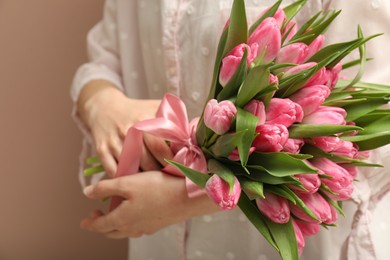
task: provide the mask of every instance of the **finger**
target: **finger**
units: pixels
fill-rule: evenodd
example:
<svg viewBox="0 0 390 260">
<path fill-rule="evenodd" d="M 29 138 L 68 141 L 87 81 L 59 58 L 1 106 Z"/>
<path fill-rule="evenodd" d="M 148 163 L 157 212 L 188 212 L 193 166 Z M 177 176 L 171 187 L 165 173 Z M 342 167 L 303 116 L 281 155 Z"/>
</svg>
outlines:
<svg viewBox="0 0 390 260">
<path fill-rule="evenodd" d="M 108 148 L 107 145 L 103 144 L 97 146 L 97 153 L 102 164 L 107 174 L 111 177 L 112 177 L 115 175 L 117 167 L 117 163 L 115 159 Z"/>
<path fill-rule="evenodd" d="M 119 160 L 123 145 L 123 141 L 118 137 L 120 136 L 114 136 L 110 138 L 109 143 L 109 149 L 114 158 L 115 158 L 116 162 L 120 161 Z"/>
<path fill-rule="evenodd" d="M 153 156 L 148 149 L 144 146 L 143 145 L 142 151 L 142 155 L 140 164 L 140 168 L 144 171 L 160 170 L 161 169 L 161 165 L 159 163 Z"/>
<path fill-rule="evenodd" d="M 114 178 L 116 179 L 103 180 L 94 185 L 92 185 L 85 187 L 83 192 L 88 198 L 95 199 L 102 199 L 113 196 L 118 196 L 122 197 L 127 198 L 129 197 L 130 185 L 129 177 L 132 177 L 130 176 L 123 176 L 125 177 Z"/>
<path fill-rule="evenodd" d="M 87 218 L 83 220 L 80 224 L 81 228 L 94 232 L 103 234 L 116 231 L 121 227 L 126 220 L 123 216 L 122 212 L 123 214 L 124 207 L 128 207 L 127 202 L 125 201 L 119 206 L 114 210 L 105 215 L 104 214 L 97 217 L 93 219 L 91 218 Z"/>
<path fill-rule="evenodd" d="M 167 164 L 168 163 L 164 160 L 167 159 L 172 159 L 174 155 L 169 146 L 163 139 L 155 137 L 155 136 L 148 134 L 144 134 L 144 143 L 147 148 L 153 156 L 161 165 L 166 166 Z"/>
<path fill-rule="evenodd" d="M 112 239 L 120 239 L 127 238 L 131 235 L 129 235 L 125 232 L 116 230 L 117 231 L 112 231 L 105 234 L 106 237 Z M 131 237 L 133 237 L 132 235 Z"/>
</svg>

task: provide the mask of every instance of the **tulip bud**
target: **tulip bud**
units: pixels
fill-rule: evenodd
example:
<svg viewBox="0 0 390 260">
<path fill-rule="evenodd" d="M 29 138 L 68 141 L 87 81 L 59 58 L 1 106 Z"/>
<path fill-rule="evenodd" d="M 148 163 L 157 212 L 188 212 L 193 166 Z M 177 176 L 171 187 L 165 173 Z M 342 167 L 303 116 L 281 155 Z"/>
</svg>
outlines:
<svg viewBox="0 0 390 260">
<path fill-rule="evenodd" d="M 228 158 L 232 161 L 238 161 L 240 160 L 239 153 L 238 149 L 236 147 L 229 156 Z M 255 147 L 251 147 L 249 151 L 249 155 L 250 155 L 255 151 Z"/>
<path fill-rule="evenodd" d="M 317 192 L 319 188 L 321 185 L 321 181 L 318 175 L 319 174 L 298 174 L 293 176 L 298 179 L 301 182 L 302 186 L 308 191 L 303 191 L 298 188 L 299 187 L 291 186 L 291 190 L 292 189 L 298 192 L 310 193 L 311 194 Z"/>
<path fill-rule="evenodd" d="M 325 136 L 321 137 L 314 137 L 310 140 L 305 141 L 319 148 L 328 153 L 332 153 L 338 155 L 347 157 L 352 158 L 356 158 L 358 151 L 354 144 L 352 142 L 346 141 L 343 140 L 337 137 L 329 136 Z"/>
<path fill-rule="evenodd" d="M 205 190 L 210 199 L 212 199 L 220 208 L 224 210 L 228 210 L 232 209 L 237 205 L 241 192 L 241 187 L 238 179 L 234 176 L 234 186 L 232 191 L 230 194 L 230 187 L 228 183 L 221 178 L 215 173 L 206 183 Z"/>
<path fill-rule="evenodd" d="M 212 99 L 208 101 L 208 102 L 205 108 L 204 115 L 204 121 L 205 125 L 219 135 L 222 135 L 227 132 L 230 128 L 233 117 L 236 115 L 237 111 L 236 107 L 234 105 L 231 101 L 227 100 L 221 101 L 219 104 L 216 99 Z"/>
<path fill-rule="evenodd" d="M 265 53 L 262 62 L 263 64 L 267 64 L 273 61 L 276 57 L 281 47 L 281 36 L 279 27 L 277 22 L 275 18 L 269 17 L 264 20 L 253 32 L 248 39 L 248 44 L 251 45 L 257 42 L 258 46 L 258 56 L 263 54 L 262 52 L 264 49 Z"/>
<path fill-rule="evenodd" d="M 305 204 L 314 214 L 318 219 L 320 223 L 331 220 L 332 218 L 332 214 L 329 203 L 318 193 L 309 194 L 307 193 L 297 193 L 297 194 Z M 300 219 L 307 222 L 312 223 L 319 223 L 309 216 L 297 205 L 290 203 L 290 212 Z"/>
<path fill-rule="evenodd" d="M 319 35 L 308 47 L 307 50 L 307 54 L 306 59 L 309 59 L 322 48 L 325 38 L 323 35 Z"/>
<path fill-rule="evenodd" d="M 285 152 L 293 154 L 297 154 L 301 151 L 300 150 L 304 144 L 304 140 L 302 139 L 297 139 L 289 138 L 284 146 L 282 151 Z"/>
<path fill-rule="evenodd" d="M 303 110 L 305 116 L 308 115 L 316 110 L 322 105 L 326 98 L 330 95 L 330 91 L 328 87 L 324 85 L 315 85 L 307 87 L 306 87 L 299 90 L 289 97 L 290 99 L 301 106 Z"/>
<path fill-rule="evenodd" d="M 302 255 L 305 244 L 305 242 L 303 234 L 300 228 L 296 222 L 297 221 L 293 219 L 292 222 L 294 230 L 297 243 L 299 257 L 300 256 Z"/>
<path fill-rule="evenodd" d="M 302 43 L 293 43 L 291 44 L 286 46 L 282 48 L 281 49 L 276 59 L 275 63 L 279 64 L 286 63 L 300 64 L 304 62 L 307 58 L 308 47 L 306 44 Z"/>
<path fill-rule="evenodd" d="M 311 164 L 322 171 L 327 175 L 331 176 L 333 178 L 323 178 L 322 183 L 326 185 L 332 192 L 336 193 L 336 195 L 330 193 L 326 194 L 331 198 L 335 200 L 345 200 L 350 198 L 353 190 L 353 178 L 347 170 L 326 158 L 320 158 L 311 160 Z"/>
<path fill-rule="evenodd" d="M 285 40 L 286 44 L 287 43 L 294 37 L 298 30 L 298 26 L 296 22 L 294 21 L 290 21 L 285 28 L 282 33 L 282 37 L 286 37 L 285 36 L 288 32 L 288 35 Z"/>
<path fill-rule="evenodd" d="M 256 203 L 260 211 L 272 221 L 276 223 L 280 223 L 281 224 L 286 223 L 289 221 L 290 217 L 290 211 L 288 202 L 286 199 L 268 192 L 265 193 L 265 198 L 260 198 L 256 199 Z"/>
<path fill-rule="evenodd" d="M 302 123 L 307 124 L 314 124 L 319 125 L 324 124 L 341 125 L 345 125 L 346 123 L 345 118 L 347 114 L 345 110 L 341 108 L 337 107 L 334 107 L 320 106 L 317 110 L 307 115 L 303 118 Z"/>
<path fill-rule="evenodd" d="M 256 131 L 259 135 L 254 139 L 252 146 L 256 147 L 256 151 L 265 152 L 278 152 L 282 150 L 287 141 L 288 137 L 288 132 L 287 128 L 283 125 L 274 125 L 267 124 L 261 125 L 256 127 Z"/>
<path fill-rule="evenodd" d="M 253 46 L 249 47 L 248 45 L 244 44 L 239 44 L 239 45 L 232 49 L 227 55 L 227 56 L 222 59 L 222 63 L 220 71 L 219 80 L 221 86 L 226 86 L 237 70 L 246 50 L 247 52 L 247 65 L 249 66 L 257 55 L 257 45 L 253 43 Z"/>
<path fill-rule="evenodd" d="M 264 124 L 266 119 L 265 108 L 264 103 L 258 100 L 251 100 L 243 109 L 258 117 L 258 121 L 257 125 L 262 125 Z"/>
<path fill-rule="evenodd" d="M 320 230 L 320 224 L 316 223 L 311 223 L 305 222 L 295 219 L 294 220 L 296 224 L 297 224 L 301 231 L 304 237 L 305 236 L 312 236 L 318 234 Z"/>
<path fill-rule="evenodd" d="M 327 82 L 326 84 L 332 91 L 336 85 L 338 80 L 340 76 L 340 73 L 342 69 L 342 65 L 343 64 L 339 63 L 334 67 L 326 70 L 326 74 Z"/>
<path fill-rule="evenodd" d="M 358 167 L 357 167 L 353 165 L 345 164 L 340 164 L 342 165 L 338 165 L 344 168 L 346 170 L 347 170 L 351 177 L 354 179 L 357 177 L 358 171 Z"/>
<path fill-rule="evenodd" d="M 282 99 L 280 98 L 272 98 L 266 110 L 266 123 L 271 124 L 281 124 L 287 127 L 291 126 L 295 122 L 301 122 L 303 117 L 303 112 L 301 106 L 287 98 Z"/>
</svg>

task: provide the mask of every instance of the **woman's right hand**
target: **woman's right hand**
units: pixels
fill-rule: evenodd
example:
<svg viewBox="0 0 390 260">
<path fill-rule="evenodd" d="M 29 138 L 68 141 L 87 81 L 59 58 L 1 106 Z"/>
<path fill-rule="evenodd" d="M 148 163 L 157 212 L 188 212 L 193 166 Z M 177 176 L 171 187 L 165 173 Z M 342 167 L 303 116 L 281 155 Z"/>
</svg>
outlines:
<svg viewBox="0 0 390 260">
<path fill-rule="evenodd" d="M 97 153 L 105 170 L 111 177 L 115 174 L 124 139 L 128 130 L 133 124 L 146 119 L 154 118 L 161 100 L 145 100 L 131 99 L 127 97 L 110 82 L 103 80 L 95 80 L 88 83 L 81 92 L 77 104 L 78 112 L 82 121 L 87 125 L 91 132 L 96 146 Z M 165 141 L 146 134 L 143 141 L 145 145 L 142 151 L 141 169 L 144 171 L 161 169 L 161 165 L 165 165 L 164 158 L 172 159 L 172 153 Z"/>
</svg>

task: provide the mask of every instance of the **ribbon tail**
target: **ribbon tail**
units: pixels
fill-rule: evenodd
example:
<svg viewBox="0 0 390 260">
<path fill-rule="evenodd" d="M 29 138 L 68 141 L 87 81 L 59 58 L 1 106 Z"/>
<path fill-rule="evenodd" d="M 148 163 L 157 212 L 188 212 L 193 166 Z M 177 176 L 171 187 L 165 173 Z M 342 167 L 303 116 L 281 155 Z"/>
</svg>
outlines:
<svg viewBox="0 0 390 260">
<path fill-rule="evenodd" d="M 114 178 L 116 178 L 136 173 L 138 173 L 141 160 L 142 153 L 140 152 L 143 147 L 143 136 L 142 132 L 134 127 L 131 127 L 127 133 L 123 146 L 123 149 L 120 156 L 117 171 Z M 110 207 L 110 211 L 116 208 L 124 199 L 120 197 L 114 196 L 111 200 Z"/>
</svg>

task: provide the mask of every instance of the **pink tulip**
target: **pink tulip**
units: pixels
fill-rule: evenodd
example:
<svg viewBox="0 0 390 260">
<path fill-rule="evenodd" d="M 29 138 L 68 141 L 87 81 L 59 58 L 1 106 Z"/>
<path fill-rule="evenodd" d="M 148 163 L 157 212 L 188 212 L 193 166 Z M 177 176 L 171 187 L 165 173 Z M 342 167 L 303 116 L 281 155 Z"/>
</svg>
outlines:
<svg viewBox="0 0 390 260">
<path fill-rule="evenodd" d="M 303 118 L 302 123 L 307 124 L 314 124 L 318 125 L 322 124 L 343 125 L 347 124 L 346 123 L 345 118 L 347 114 L 345 110 L 342 108 L 338 107 L 334 107 L 320 106 L 317 110 L 307 115 Z"/>
<path fill-rule="evenodd" d="M 346 170 L 347 170 L 351 177 L 354 179 L 357 177 L 358 173 L 358 167 L 354 166 L 355 165 L 344 164 L 340 164 L 338 165 L 342 167 Z"/>
<path fill-rule="evenodd" d="M 300 64 L 304 62 L 307 58 L 308 47 L 306 44 L 297 42 L 299 43 L 293 43 L 282 48 L 281 49 L 276 59 L 275 63 L 279 64 L 286 63 Z"/>
<path fill-rule="evenodd" d="M 336 85 L 338 80 L 340 77 L 340 73 L 342 69 L 342 65 L 343 64 L 339 63 L 334 67 L 326 70 L 327 83 L 326 84 L 332 91 Z"/>
<path fill-rule="evenodd" d="M 227 100 L 221 101 L 219 104 L 216 99 L 212 99 L 208 101 L 208 102 L 205 108 L 204 115 L 204 121 L 205 125 L 219 135 L 226 133 L 230 128 L 233 117 L 236 115 L 237 111 L 236 107 L 234 105 L 231 101 Z"/>
<path fill-rule="evenodd" d="M 294 21 L 290 21 L 285 28 L 282 33 L 282 37 L 285 37 L 286 34 L 289 33 L 285 40 L 286 44 L 287 43 L 294 37 L 298 30 L 298 26 L 296 22 Z"/>
<path fill-rule="evenodd" d="M 322 179 L 322 183 L 326 185 L 333 192 L 338 194 L 336 195 L 328 193 L 328 196 L 335 200 L 345 200 L 350 198 L 353 190 L 353 178 L 347 170 L 326 158 L 320 158 L 311 160 L 311 164 L 322 171 L 327 175 L 331 176 L 333 178 L 326 178 Z"/>
<path fill-rule="evenodd" d="M 284 146 L 282 151 L 285 152 L 293 154 L 297 154 L 301 151 L 300 150 L 304 144 L 304 140 L 302 139 L 297 139 L 289 138 Z"/>
<path fill-rule="evenodd" d="M 308 87 L 314 85 L 326 85 L 326 83 L 328 79 L 325 66 L 323 67 L 313 75 L 306 83 L 304 87 Z"/>
<path fill-rule="evenodd" d="M 262 125 L 265 123 L 266 119 L 265 108 L 264 103 L 258 100 L 251 100 L 243 109 L 258 117 L 258 121 L 257 125 Z"/>
<path fill-rule="evenodd" d="M 257 46 L 255 43 L 253 46 L 249 47 L 248 45 L 244 44 L 240 44 L 234 48 L 228 53 L 226 57 L 223 58 L 221 68 L 220 70 L 219 81 L 222 86 L 226 86 L 237 70 L 238 67 L 246 50 L 247 52 L 247 65 L 249 66 L 257 55 Z"/>
<path fill-rule="evenodd" d="M 273 17 L 277 22 L 277 26 L 278 24 L 279 29 L 281 29 L 283 25 L 287 18 L 285 13 L 283 9 L 279 8 L 278 9 L 275 13 Z M 264 9 L 260 14 L 258 18 L 262 17 L 271 7 Z"/>
<path fill-rule="evenodd" d="M 321 181 L 318 175 L 319 174 L 298 174 L 293 176 L 298 179 L 301 182 L 302 186 L 308 191 L 303 191 L 298 188 L 299 187 L 292 186 L 291 188 L 295 191 L 296 191 L 300 193 L 309 193 L 311 194 L 317 192 L 319 188 L 321 185 Z"/>
<path fill-rule="evenodd" d="M 356 147 L 352 142 L 346 141 L 343 140 L 337 137 L 329 136 L 325 136 L 321 137 L 314 137 L 310 140 L 305 141 L 319 148 L 328 153 L 332 153 L 338 155 L 347 157 L 352 158 L 356 158 L 358 151 Z"/>
<path fill-rule="evenodd" d="M 321 49 L 323 45 L 325 38 L 323 35 L 319 35 L 308 47 L 307 50 L 307 54 L 306 59 L 309 59 Z"/>
<path fill-rule="evenodd" d="M 305 116 L 308 115 L 316 110 L 322 105 L 326 98 L 330 95 L 330 91 L 328 87 L 324 85 L 313 85 L 299 90 L 289 97 L 290 99 L 301 106 L 303 110 Z"/>
<path fill-rule="evenodd" d="M 287 128 L 283 125 L 278 125 L 280 124 L 274 125 L 267 124 L 261 125 L 256 127 L 256 131 L 259 135 L 254 139 L 252 146 L 256 147 L 256 151 L 265 152 L 278 152 L 282 150 L 287 141 L 288 137 L 288 132 Z"/>
<path fill-rule="evenodd" d="M 358 151 L 355 157 L 354 158 L 362 160 L 365 160 L 369 158 L 371 154 L 371 151 L 367 150 L 365 151 Z"/>
<path fill-rule="evenodd" d="M 323 222 L 326 224 L 330 225 L 336 223 L 336 222 L 338 218 L 338 214 L 336 210 L 333 206 L 330 205 L 331 214 L 331 218 Z"/>
<path fill-rule="evenodd" d="M 228 183 L 221 178 L 215 173 L 206 183 L 205 190 L 210 199 L 212 199 L 220 208 L 224 210 L 228 210 L 232 209 L 237 205 L 241 192 L 241 187 L 238 178 L 234 177 L 235 180 L 232 192 L 230 194 L 230 187 Z"/>
<path fill-rule="evenodd" d="M 287 98 L 282 99 L 280 98 L 272 98 L 266 110 L 266 123 L 271 124 L 281 124 L 287 127 L 291 126 L 295 122 L 301 122 L 303 117 L 303 112 L 301 106 Z"/>
<path fill-rule="evenodd" d="M 296 222 L 297 221 L 293 219 L 292 222 L 294 230 L 297 243 L 299 257 L 300 256 L 302 255 L 305 244 L 305 240 L 302 232 L 299 226 Z"/>
<path fill-rule="evenodd" d="M 264 199 L 260 198 L 256 199 L 256 203 L 260 211 L 272 221 L 276 223 L 280 223 L 281 224 L 289 222 L 290 216 L 289 202 L 286 199 L 268 192 L 265 193 L 265 197 Z"/>
<path fill-rule="evenodd" d="M 235 148 L 229 156 L 228 158 L 232 161 L 238 161 L 240 160 L 239 153 L 237 148 Z M 250 155 L 255 151 L 255 147 L 251 147 L 249 151 L 249 155 Z"/>
<path fill-rule="evenodd" d="M 318 193 L 309 194 L 307 193 L 299 193 L 297 194 L 306 205 L 310 209 L 318 219 L 320 223 L 327 221 L 332 220 L 332 214 L 329 203 Z M 315 220 L 309 216 L 298 206 L 290 202 L 290 212 L 300 219 L 307 222 L 312 223 L 319 223 Z"/>
<path fill-rule="evenodd" d="M 295 219 L 294 220 L 296 224 L 297 224 L 301 231 L 304 237 L 305 236 L 312 236 L 318 234 L 320 230 L 320 224 L 316 223 L 311 223 L 305 222 Z"/>
<path fill-rule="evenodd" d="M 278 77 L 272 74 L 270 74 L 269 77 L 270 77 L 269 82 L 269 84 L 271 84 L 275 83 L 276 87 L 277 86 L 279 85 L 279 81 Z"/>
<path fill-rule="evenodd" d="M 296 74 L 300 72 L 311 68 L 317 65 L 317 63 L 313 62 L 308 62 L 310 63 L 306 63 L 293 67 L 286 71 L 283 77 L 286 77 L 291 75 Z"/>
<path fill-rule="evenodd" d="M 248 39 L 248 43 L 251 47 L 251 45 L 257 43 L 258 45 L 258 56 L 263 54 L 263 50 L 265 50 L 265 54 L 262 61 L 263 64 L 267 64 L 273 61 L 276 57 L 281 47 L 281 36 L 277 21 L 275 18 L 269 17 L 264 20 L 253 32 Z"/>
</svg>

